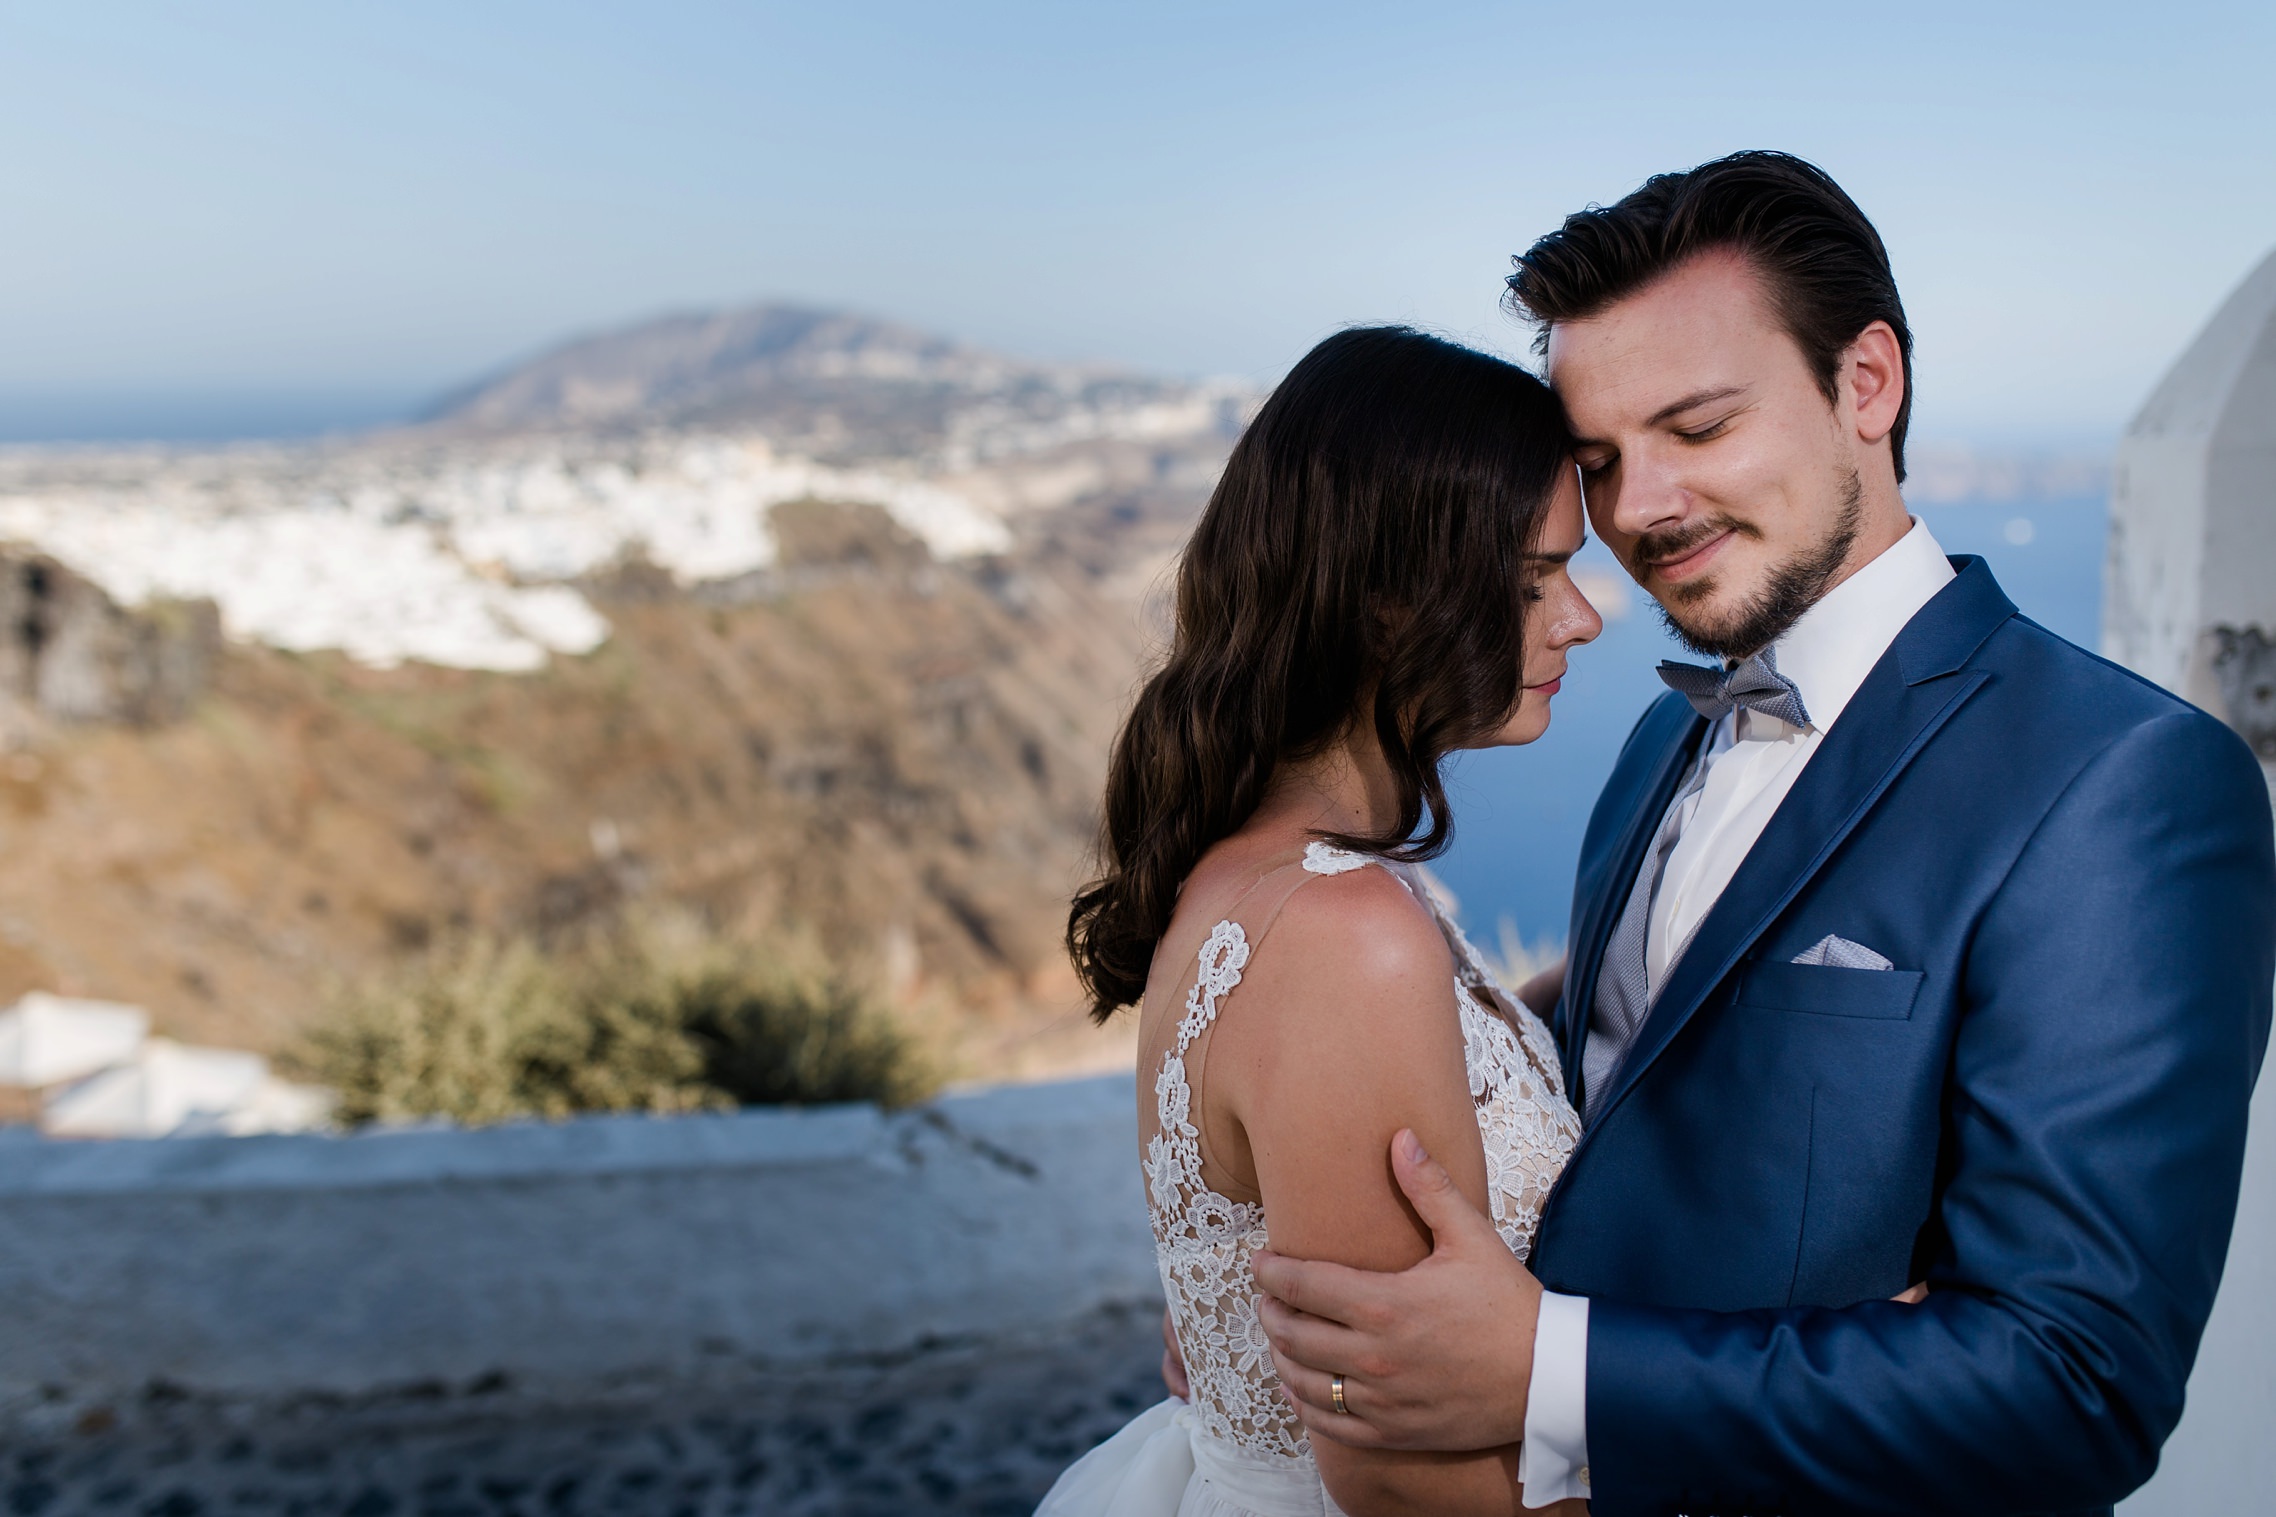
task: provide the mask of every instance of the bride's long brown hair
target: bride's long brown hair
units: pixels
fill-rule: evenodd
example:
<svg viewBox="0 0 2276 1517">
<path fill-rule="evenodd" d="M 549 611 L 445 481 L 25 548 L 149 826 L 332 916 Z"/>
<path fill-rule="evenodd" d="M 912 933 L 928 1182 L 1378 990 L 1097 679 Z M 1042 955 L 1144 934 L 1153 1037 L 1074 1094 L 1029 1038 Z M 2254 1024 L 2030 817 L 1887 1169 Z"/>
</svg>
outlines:
<svg viewBox="0 0 2276 1517">
<path fill-rule="evenodd" d="M 1570 447 L 1560 406 L 1543 383 L 1515 365 L 1403 327 L 1348 329 L 1320 343 L 1284 378 L 1238 443 L 1185 551 L 1177 576 L 1175 634 L 1164 664 L 1144 685 L 1113 749 L 1101 820 L 1101 874 L 1073 899 L 1066 941 L 1098 1020 L 1137 1000 L 1185 879 L 1208 848 L 1240 828 L 1260 805 L 1277 765 L 1320 753 L 1365 719 L 1379 741 L 1399 798 L 1396 820 L 1379 835 L 1322 834 L 1340 846 L 1407 860 L 1435 857 L 1453 836 L 1439 765 L 1451 750 L 1482 740 L 1503 725 L 1522 696 L 1525 556 L 1536 544 Z"/>
</svg>

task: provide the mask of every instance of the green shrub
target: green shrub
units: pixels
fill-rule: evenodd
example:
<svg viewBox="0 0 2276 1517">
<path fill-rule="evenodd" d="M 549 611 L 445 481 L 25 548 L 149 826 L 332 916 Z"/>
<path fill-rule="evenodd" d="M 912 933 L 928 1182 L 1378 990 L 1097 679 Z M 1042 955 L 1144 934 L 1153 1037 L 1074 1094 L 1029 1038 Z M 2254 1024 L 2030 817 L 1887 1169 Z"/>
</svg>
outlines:
<svg viewBox="0 0 2276 1517">
<path fill-rule="evenodd" d="M 309 1040 L 304 1066 L 338 1093 L 336 1112 L 349 1124 L 441 1117 L 468 1124 L 596 1111 L 682 1112 L 749 1105 L 871 1100 L 895 1106 L 923 1098 L 934 1083 L 912 1043 L 856 984 L 797 942 L 758 947 L 723 942 L 681 922 L 644 922 L 564 948 L 545 951 L 529 941 L 473 937 L 449 943 L 381 977 L 340 990 Z"/>
</svg>

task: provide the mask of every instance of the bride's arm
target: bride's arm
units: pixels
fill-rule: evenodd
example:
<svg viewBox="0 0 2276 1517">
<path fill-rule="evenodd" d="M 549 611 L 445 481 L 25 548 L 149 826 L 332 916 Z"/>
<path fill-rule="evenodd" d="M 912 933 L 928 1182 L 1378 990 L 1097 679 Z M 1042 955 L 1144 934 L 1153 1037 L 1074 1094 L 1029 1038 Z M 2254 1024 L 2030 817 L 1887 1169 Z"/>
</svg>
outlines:
<svg viewBox="0 0 2276 1517">
<path fill-rule="evenodd" d="M 1474 1206 L 1486 1206 L 1485 1164 L 1465 1067 L 1451 956 L 1436 928 L 1393 877 L 1367 868 L 1298 891 L 1246 974 L 1238 996 L 1213 1032 L 1202 1096 L 1207 1116 L 1222 1116 L 1226 1167 L 1250 1170 L 1264 1204 L 1275 1252 L 1381 1271 L 1405 1270 L 1428 1255 L 1431 1238 L 1398 1189 L 1385 1157 L 1392 1134 L 1411 1125 Z M 1520 1511 L 1516 1447 L 1448 1454 L 1361 1450 L 1319 1439 L 1312 1444 L 1325 1482 L 1339 1507 L 1357 1517 L 1406 1512 L 1508 1514 Z"/>
<path fill-rule="evenodd" d="M 1514 996 L 1544 1021 L 1549 1018 L 1562 991 L 1567 961 L 1561 957 L 1555 964 L 1533 975 L 1514 991 Z"/>
</svg>

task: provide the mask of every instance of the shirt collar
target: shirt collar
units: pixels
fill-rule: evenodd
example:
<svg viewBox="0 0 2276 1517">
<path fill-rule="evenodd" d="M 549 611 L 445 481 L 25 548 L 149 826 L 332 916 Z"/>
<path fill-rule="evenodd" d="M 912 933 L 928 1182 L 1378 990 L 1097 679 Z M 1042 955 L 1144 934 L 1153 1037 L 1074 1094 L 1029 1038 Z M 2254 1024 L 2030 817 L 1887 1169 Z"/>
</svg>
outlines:
<svg viewBox="0 0 2276 1517">
<path fill-rule="evenodd" d="M 1777 670 L 1795 684 L 1815 729 L 1822 732 L 1832 725 L 1907 623 L 1956 575 L 1948 559 L 1924 523 L 1916 520 L 1904 536 L 1824 596 L 1771 645 Z"/>
</svg>

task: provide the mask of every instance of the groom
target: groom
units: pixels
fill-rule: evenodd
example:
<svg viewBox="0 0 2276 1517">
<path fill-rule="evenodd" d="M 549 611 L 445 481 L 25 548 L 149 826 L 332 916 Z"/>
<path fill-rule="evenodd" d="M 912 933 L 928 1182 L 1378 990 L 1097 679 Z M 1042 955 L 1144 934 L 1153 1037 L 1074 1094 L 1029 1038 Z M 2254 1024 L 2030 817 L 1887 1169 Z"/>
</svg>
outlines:
<svg viewBox="0 0 2276 1517">
<path fill-rule="evenodd" d="M 1580 212 L 1518 260 L 1513 303 L 1543 325 L 1548 372 L 1569 410 L 1594 527 L 1712 668 L 1676 666 L 1619 757 L 1586 832 L 1555 1029 L 1585 1132 L 1546 1208 L 1528 1273 L 1403 1133 L 1392 1163 L 1438 1243 L 1431 1259 L 1397 1276 L 1259 1255 L 1277 1363 L 1314 1436 L 1413 1450 L 1523 1445 L 1527 1505 L 1586 1495 L 1599 1517 L 1681 1513 L 2099 1513 L 2147 1479 L 2174 1424 L 2226 1251 L 2276 971 L 2276 874 L 2267 791 L 2253 755 L 2216 720 L 2021 618 L 1980 560 L 1948 560 L 1901 501 L 1911 339 L 1880 238 L 1825 174 L 1785 154 L 1745 153 L 1651 181 L 1616 205 Z"/>
</svg>

